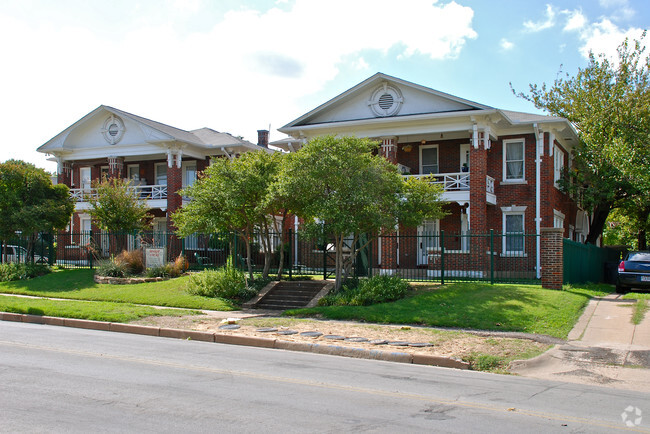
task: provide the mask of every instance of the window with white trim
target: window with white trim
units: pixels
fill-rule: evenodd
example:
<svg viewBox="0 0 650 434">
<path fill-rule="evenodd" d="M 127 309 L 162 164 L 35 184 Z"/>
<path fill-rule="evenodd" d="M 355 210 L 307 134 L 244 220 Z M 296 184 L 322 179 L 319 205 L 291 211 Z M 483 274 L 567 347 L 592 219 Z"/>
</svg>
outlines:
<svg viewBox="0 0 650 434">
<path fill-rule="evenodd" d="M 561 178 L 564 167 L 564 152 L 556 145 L 554 148 L 554 185 L 559 189 L 559 183 L 558 183 Z"/>
<path fill-rule="evenodd" d="M 438 152 L 438 145 L 424 145 L 420 147 L 420 174 L 435 174 L 439 173 Z"/>
<path fill-rule="evenodd" d="M 503 140 L 503 179 L 506 182 L 521 181 L 525 180 L 525 143 L 524 139 Z"/>
<path fill-rule="evenodd" d="M 526 206 L 513 206 L 509 207 L 502 207 L 503 217 L 503 254 L 507 256 L 525 256 L 525 238 L 524 234 L 525 228 L 525 212 Z"/>
<path fill-rule="evenodd" d="M 135 164 L 137 165 L 128 165 L 127 168 L 127 175 L 128 179 L 136 182 L 140 180 L 140 178 L 139 165 Z"/>
<path fill-rule="evenodd" d="M 167 167 L 168 169 L 167 163 L 157 163 L 155 166 L 155 178 L 156 176 L 155 183 L 157 185 L 167 185 Z"/>
</svg>

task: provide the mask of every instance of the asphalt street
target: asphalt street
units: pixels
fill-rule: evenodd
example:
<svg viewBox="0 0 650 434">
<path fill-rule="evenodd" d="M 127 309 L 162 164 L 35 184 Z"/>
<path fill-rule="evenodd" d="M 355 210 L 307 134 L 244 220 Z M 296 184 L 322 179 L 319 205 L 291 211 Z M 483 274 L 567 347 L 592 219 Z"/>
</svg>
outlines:
<svg viewBox="0 0 650 434">
<path fill-rule="evenodd" d="M 601 387 L 415 365 L 209 343 L 22 323 L 0 322 L 0 432 L 338 432 L 342 431 L 407 432 L 600 432 L 627 430 L 650 432 L 650 394 Z"/>
</svg>

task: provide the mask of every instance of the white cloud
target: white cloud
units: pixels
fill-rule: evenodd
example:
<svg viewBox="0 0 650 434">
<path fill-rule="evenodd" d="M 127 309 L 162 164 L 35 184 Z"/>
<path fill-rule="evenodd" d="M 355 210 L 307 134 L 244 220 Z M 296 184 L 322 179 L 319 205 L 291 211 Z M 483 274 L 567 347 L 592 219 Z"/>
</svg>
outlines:
<svg viewBox="0 0 650 434">
<path fill-rule="evenodd" d="M 367 69 L 369 65 L 361 53 L 388 53 L 405 58 L 418 55 L 434 59 L 456 58 L 468 40 L 476 38 L 477 34 L 472 27 L 473 11 L 454 2 L 439 3 L 431 0 L 411 0 L 406 7 L 395 7 L 393 0 L 331 0 L 327 1 L 299 0 L 263 12 L 239 7 L 226 13 L 212 15 L 211 2 L 191 1 L 178 20 L 180 1 L 169 0 L 163 3 L 119 3 L 125 10 L 118 15 L 131 22 L 120 22 L 122 32 L 116 32 L 86 20 L 62 22 L 55 20 L 37 22 L 17 18 L 0 10 L 0 39 L 14 43 L 0 45 L 0 55 L 7 68 L 0 69 L 0 92 L 3 96 L 0 116 L 16 135 L 3 138 L 3 142 L 12 144 L 11 153 L 6 145 L 0 146 L 0 161 L 11 158 L 15 149 L 34 149 L 97 106 L 105 104 L 181 128 L 192 129 L 206 126 L 256 140 L 256 129 L 268 126 L 278 128 L 314 106 L 303 106 L 305 96 L 316 93 L 344 67 Z M 57 6 L 43 0 L 41 11 Z M 149 21 L 143 18 L 148 11 L 158 17 Z M 201 26 L 191 26 L 195 18 L 201 18 Z"/>
<path fill-rule="evenodd" d="M 580 35 L 583 44 L 579 51 L 584 57 L 588 57 L 590 51 L 596 54 L 604 54 L 612 60 L 617 60 L 617 47 L 627 38 L 632 41 L 641 37 L 643 30 L 638 28 L 634 28 L 622 29 L 617 26 L 607 19 L 602 19 L 600 22 L 594 23 L 584 28 Z"/>
<path fill-rule="evenodd" d="M 568 11 L 570 10 L 565 10 L 561 12 L 568 16 L 567 21 L 563 29 L 565 31 L 574 31 L 583 29 L 587 23 L 587 18 L 583 15 L 582 11 L 578 10 Z"/>
<path fill-rule="evenodd" d="M 628 0 L 600 0 L 599 3 L 601 7 L 608 9 L 614 9 L 614 14 L 608 17 L 616 21 L 623 20 L 628 20 L 635 16 L 635 11 L 630 5 Z"/>
<path fill-rule="evenodd" d="M 547 3 L 545 13 L 545 18 L 537 22 L 529 20 L 523 23 L 524 27 L 527 31 L 534 32 L 538 32 L 552 27 L 555 25 L 556 15 L 555 8 L 551 5 Z"/>
<path fill-rule="evenodd" d="M 500 46 L 503 50 L 508 51 L 514 48 L 514 43 L 504 38 L 502 38 L 500 42 Z"/>
</svg>

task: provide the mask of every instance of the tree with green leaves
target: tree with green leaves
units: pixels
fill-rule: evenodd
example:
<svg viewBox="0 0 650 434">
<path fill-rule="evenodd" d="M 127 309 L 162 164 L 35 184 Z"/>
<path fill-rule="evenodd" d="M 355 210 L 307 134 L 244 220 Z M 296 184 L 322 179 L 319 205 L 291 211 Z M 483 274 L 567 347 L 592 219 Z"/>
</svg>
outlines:
<svg viewBox="0 0 650 434">
<path fill-rule="evenodd" d="M 151 226 L 151 218 L 148 207 L 144 199 L 140 197 L 136 189 L 132 188 L 130 181 L 119 178 L 105 178 L 100 181 L 93 182 L 93 192 L 86 194 L 86 198 L 90 205 L 88 212 L 96 226 L 114 235 L 117 251 L 122 250 L 124 242 L 120 232 L 124 233 L 145 230 Z"/>
<path fill-rule="evenodd" d="M 333 240 L 333 249 L 335 253 L 336 290 L 340 289 L 342 283 L 348 275 L 357 255 L 383 232 L 392 232 L 397 225 L 416 226 L 426 219 L 437 219 L 443 216 L 440 187 L 427 181 L 411 178 L 406 183 L 395 165 L 373 152 L 377 150 L 378 144 L 370 140 L 351 137 L 322 136 L 311 140 L 299 151 L 289 155 L 281 170 L 277 187 L 285 197 L 293 197 L 292 211 L 303 219 L 305 229 L 314 234 L 319 232 Z"/>
<path fill-rule="evenodd" d="M 553 115 L 566 118 L 578 128 L 581 143 L 575 148 L 575 168 L 569 171 L 562 184 L 564 189 L 579 200 L 584 208 L 592 214 L 592 220 L 586 242 L 594 244 L 601 234 L 610 211 L 626 204 L 650 190 L 650 58 L 644 51 L 645 32 L 640 41 L 629 44 L 627 40 L 618 47 L 618 60 L 609 60 L 603 53 L 597 56 L 590 52 L 588 65 L 577 73 L 575 77 L 566 76 L 557 78 L 552 85 L 530 85 L 530 94 L 517 94 Z"/>
<path fill-rule="evenodd" d="M 9 160 L 0 164 L 0 235 L 4 240 L 15 237 L 17 231 L 28 238 L 27 251 L 31 255 L 34 240 L 38 232 L 49 232 L 59 230 L 66 227 L 74 210 L 74 203 L 70 196 L 68 187 L 64 185 L 53 185 L 49 175 L 45 170 L 35 167 L 33 164 L 18 160 Z"/>
<path fill-rule="evenodd" d="M 273 249 L 272 234 L 277 228 L 274 224 L 275 216 L 282 212 L 281 204 L 269 196 L 272 184 L 276 181 L 283 155 L 279 153 L 260 152 L 245 153 L 237 159 L 216 158 L 212 160 L 210 165 L 193 185 L 183 190 L 182 194 L 191 199 L 188 204 L 174 214 L 173 221 L 182 237 L 197 232 L 215 233 L 225 231 L 236 233 L 245 244 L 249 276 L 253 278 L 251 243 L 259 236 L 265 259 L 263 278 L 268 277 Z"/>
</svg>

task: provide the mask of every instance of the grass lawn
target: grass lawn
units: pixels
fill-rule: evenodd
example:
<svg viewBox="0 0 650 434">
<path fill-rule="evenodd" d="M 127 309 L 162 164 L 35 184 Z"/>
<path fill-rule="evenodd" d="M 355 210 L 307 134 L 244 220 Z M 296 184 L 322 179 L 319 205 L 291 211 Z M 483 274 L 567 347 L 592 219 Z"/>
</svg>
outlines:
<svg viewBox="0 0 650 434">
<path fill-rule="evenodd" d="M 159 309 L 125 303 L 70 301 L 25 298 L 12 296 L 0 295 L 0 311 L 23 314 L 42 315 L 47 316 L 115 322 L 127 322 L 150 316 L 176 316 L 191 315 L 198 312 L 189 310 L 173 309 Z"/>
<path fill-rule="evenodd" d="M 630 292 L 626 294 L 621 298 L 627 299 L 646 300 L 650 300 L 650 292 Z"/>
<path fill-rule="evenodd" d="M 321 316 L 328 319 L 353 320 L 377 323 L 400 324 L 414 324 L 431 326 L 490 330 L 513 331 L 544 334 L 565 339 L 591 297 L 605 295 L 611 292 L 613 288 L 609 285 L 591 285 L 565 286 L 564 291 L 548 290 L 535 285 L 518 285 L 502 284 L 494 285 L 474 283 L 458 283 L 443 286 L 419 285 L 412 295 L 396 302 L 366 306 L 334 306 L 292 310 L 284 314 L 296 316 Z"/>
<path fill-rule="evenodd" d="M 128 303 L 198 309 L 222 310 L 227 311 L 236 309 L 234 305 L 224 300 L 191 295 L 186 292 L 187 276 L 160 282 L 125 285 L 96 284 L 93 280 L 93 270 L 60 270 L 43 276 L 25 281 L 0 282 L 0 293 L 28 295 L 57 298 Z"/>
</svg>

